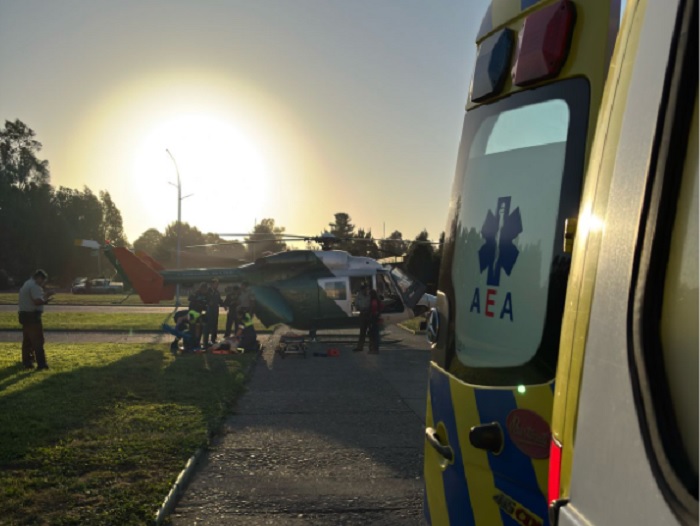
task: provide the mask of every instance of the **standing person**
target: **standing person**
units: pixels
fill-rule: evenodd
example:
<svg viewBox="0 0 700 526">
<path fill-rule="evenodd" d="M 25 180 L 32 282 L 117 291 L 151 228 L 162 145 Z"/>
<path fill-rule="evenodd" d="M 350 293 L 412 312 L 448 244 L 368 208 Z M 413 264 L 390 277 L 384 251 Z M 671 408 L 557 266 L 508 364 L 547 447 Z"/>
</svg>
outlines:
<svg viewBox="0 0 700 526">
<path fill-rule="evenodd" d="M 370 297 L 368 293 L 368 287 L 366 283 L 362 283 L 361 287 L 356 296 L 355 301 L 355 306 L 359 312 L 360 328 L 359 339 L 356 347 L 354 351 L 359 352 L 363 351 L 365 339 L 368 331 L 370 319 Z"/>
<path fill-rule="evenodd" d="M 370 347 L 369 354 L 379 354 L 380 323 L 380 319 L 382 306 L 375 288 L 370 291 L 370 310 L 369 333 Z"/>
<path fill-rule="evenodd" d="M 211 280 L 209 288 L 207 291 L 207 301 L 205 322 L 204 335 L 204 344 L 206 348 L 210 344 L 216 343 L 218 334 L 219 310 L 222 303 L 222 299 L 218 288 L 219 282 L 217 278 Z"/>
<path fill-rule="evenodd" d="M 25 368 L 32 369 L 36 359 L 37 370 L 43 370 L 48 369 L 44 346 L 45 341 L 42 320 L 42 315 L 44 307 L 50 300 L 53 295 L 53 291 L 45 292 L 44 287 L 49 275 L 42 269 L 38 269 L 31 278 L 24 283 L 19 292 L 18 309 L 19 322 L 22 326 L 23 337 L 22 344 L 22 361 Z"/>
<path fill-rule="evenodd" d="M 245 311 L 251 315 L 251 317 L 254 316 L 255 310 L 255 299 L 247 281 L 243 281 L 241 285 L 241 290 L 239 298 L 239 307 L 245 309 Z"/>
<path fill-rule="evenodd" d="M 189 304 L 188 306 L 190 322 L 194 338 L 192 344 L 194 348 L 199 348 L 201 344 L 202 328 L 204 320 L 202 319 L 207 305 L 207 284 L 203 281 L 196 291 L 188 296 Z"/>
<path fill-rule="evenodd" d="M 232 333 L 232 327 L 234 335 L 235 333 L 238 322 L 237 312 L 239 307 L 240 288 L 238 285 L 234 285 L 226 288 L 226 294 L 223 305 L 227 312 L 224 336 L 224 338 L 228 338 Z"/>
</svg>

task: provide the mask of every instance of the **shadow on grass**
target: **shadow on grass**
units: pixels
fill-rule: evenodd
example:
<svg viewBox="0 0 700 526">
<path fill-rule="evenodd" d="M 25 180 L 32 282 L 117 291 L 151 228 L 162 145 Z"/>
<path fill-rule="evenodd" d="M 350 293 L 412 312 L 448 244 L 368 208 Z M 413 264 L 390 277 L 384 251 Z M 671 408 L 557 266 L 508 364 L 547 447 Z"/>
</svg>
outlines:
<svg viewBox="0 0 700 526">
<path fill-rule="evenodd" d="M 49 446 L 62 440 L 73 431 L 90 427 L 92 422 L 103 418 L 119 406 L 150 404 L 169 406 L 185 405 L 196 408 L 205 420 L 208 427 L 214 426 L 221 417 L 222 407 L 235 392 L 230 386 L 243 383 L 242 373 L 239 367 L 230 367 L 231 359 L 208 356 L 183 356 L 165 363 L 169 358 L 159 349 L 148 348 L 103 366 L 85 365 L 67 371 L 27 372 L 15 365 L 0 370 L 0 376 L 5 382 L 4 389 L 26 378 L 27 374 L 48 376 L 19 391 L 0 396 L 0 466 L 22 457 L 32 449 Z M 230 392 L 225 392 L 228 385 Z"/>
<path fill-rule="evenodd" d="M 218 429 L 244 385 L 245 366 L 251 357 L 198 355 L 172 357 L 164 346 L 104 345 L 77 345 L 53 350 L 50 372 L 27 372 L 13 364 L 0 370 L 5 386 L 0 398 L 0 523 L 23 525 L 45 524 L 118 526 L 149 523 L 184 463 L 196 448 L 205 444 L 211 431 Z"/>
</svg>

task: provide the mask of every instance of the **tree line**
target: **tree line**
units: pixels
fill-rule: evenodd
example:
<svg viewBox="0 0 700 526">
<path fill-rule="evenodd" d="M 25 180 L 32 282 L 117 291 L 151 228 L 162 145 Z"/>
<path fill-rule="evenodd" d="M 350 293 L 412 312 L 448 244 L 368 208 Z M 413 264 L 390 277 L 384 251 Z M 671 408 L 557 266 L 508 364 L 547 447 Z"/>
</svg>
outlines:
<svg viewBox="0 0 700 526">
<path fill-rule="evenodd" d="M 35 137 L 35 132 L 18 119 L 13 122 L 7 120 L 0 132 L 0 259 L 0 289 L 23 282 L 37 268 L 45 268 L 54 283 L 64 283 L 73 276 L 90 274 L 96 263 L 84 249 L 75 246 L 74 239 L 112 240 L 117 243 L 126 243 L 121 214 L 108 191 L 101 191 L 96 195 L 86 186 L 82 191 L 63 187 L 55 188 L 50 184 L 49 162 L 38 158 L 42 145 Z"/>
<path fill-rule="evenodd" d="M 77 276 L 97 277 L 97 273 L 109 278 L 115 271 L 100 252 L 76 246 L 75 239 L 85 239 L 109 242 L 147 252 L 167 267 L 184 266 L 222 266 L 251 261 L 265 254 L 298 248 L 298 244 L 288 243 L 284 227 L 275 224 L 274 218 L 263 218 L 244 239 L 227 240 L 214 233 L 204 233 L 185 222 L 169 224 L 163 233 L 151 227 L 130 245 L 124 232 L 121 213 L 106 190 L 95 193 L 85 185 L 82 191 L 63 187 L 55 188 L 50 184 L 49 162 L 38 157 L 42 147 L 33 130 L 18 119 L 6 122 L 0 132 L 0 289 L 19 285 L 37 268 L 45 268 L 54 284 L 68 285 Z M 404 240 L 400 231 L 394 231 L 387 239 L 375 240 L 370 232 L 354 226 L 349 214 L 339 211 L 324 230 L 341 240 L 332 247 L 356 255 L 379 259 L 391 256 L 405 256 L 403 267 L 434 290 L 437 279 L 444 235 L 440 235 L 440 244 L 431 243 L 425 230 L 412 240 Z M 306 248 L 319 249 L 319 244 L 309 240 Z M 177 250 L 179 232 L 181 251 Z"/>
</svg>

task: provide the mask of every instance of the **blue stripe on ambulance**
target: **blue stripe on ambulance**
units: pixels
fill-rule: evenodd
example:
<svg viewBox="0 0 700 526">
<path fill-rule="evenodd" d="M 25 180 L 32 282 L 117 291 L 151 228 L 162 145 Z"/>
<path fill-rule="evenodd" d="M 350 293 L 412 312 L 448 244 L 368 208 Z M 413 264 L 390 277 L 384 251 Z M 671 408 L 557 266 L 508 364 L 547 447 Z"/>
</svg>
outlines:
<svg viewBox="0 0 700 526">
<path fill-rule="evenodd" d="M 447 430 L 449 441 L 453 448 L 454 456 L 454 462 L 442 473 L 445 492 L 445 498 L 448 505 L 448 511 L 450 524 L 467 526 L 475 524 L 473 511 L 469 496 L 462 455 L 459 445 L 457 428 L 456 424 L 449 379 L 448 375 L 431 372 L 430 377 L 430 385 L 434 423 L 442 422 Z M 450 503 L 463 503 L 463 505 L 455 505 Z"/>
<path fill-rule="evenodd" d="M 490 468 L 495 476 L 495 484 L 498 490 L 527 508 L 541 517 L 547 517 L 546 497 L 540 493 L 536 475 L 531 459 L 521 452 L 512 441 L 508 433 L 505 420 L 499 419 L 499 416 L 506 416 L 513 410 L 518 409 L 513 391 L 492 389 L 485 390 L 475 389 L 475 395 L 481 423 L 497 421 L 503 429 L 504 443 L 503 451 L 498 455 L 488 454 Z M 502 510 L 501 514 L 504 524 L 520 524 Z M 522 481 L 524 485 L 510 482 L 511 476 L 513 480 Z"/>
</svg>

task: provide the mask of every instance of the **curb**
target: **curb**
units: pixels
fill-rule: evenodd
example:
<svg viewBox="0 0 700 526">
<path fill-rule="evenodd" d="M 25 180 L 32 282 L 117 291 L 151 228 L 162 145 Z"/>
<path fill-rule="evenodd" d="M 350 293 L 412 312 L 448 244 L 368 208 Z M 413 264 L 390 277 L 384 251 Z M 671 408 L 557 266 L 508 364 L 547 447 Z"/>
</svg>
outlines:
<svg viewBox="0 0 700 526">
<path fill-rule="evenodd" d="M 187 462 L 185 467 L 178 476 L 170 491 L 164 500 L 160 508 L 156 514 L 155 521 L 155 526 L 160 526 L 165 518 L 174 510 L 181 495 L 184 491 L 198 463 L 205 452 L 205 448 L 199 448 L 191 458 Z"/>
<path fill-rule="evenodd" d="M 216 433 L 212 431 L 207 438 L 207 445 L 203 447 L 198 448 L 186 463 L 185 467 L 179 474 L 156 514 L 154 522 L 155 526 L 160 526 L 167 517 L 174 511 L 192 476 L 202 458 L 206 453 Z M 262 348 L 255 360 L 253 360 L 245 372 L 246 376 L 246 383 L 250 378 L 253 368 L 256 366 L 262 355 Z M 222 420 L 221 429 L 224 426 L 225 418 Z"/>
<path fill-rule="evenodd" d="M 407 327 L 400 323 L 399 322 L 396 326 L 406 332 L 410 333 L 414 335 L 421 335 L 427 333 L 425 332 L 427 331 L 423 330 L 416 331 Z"/>
</svg>

